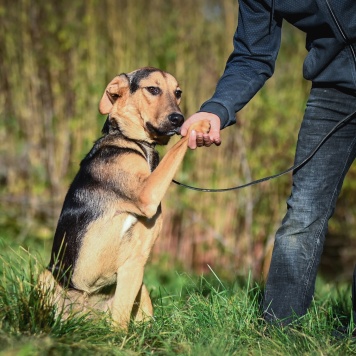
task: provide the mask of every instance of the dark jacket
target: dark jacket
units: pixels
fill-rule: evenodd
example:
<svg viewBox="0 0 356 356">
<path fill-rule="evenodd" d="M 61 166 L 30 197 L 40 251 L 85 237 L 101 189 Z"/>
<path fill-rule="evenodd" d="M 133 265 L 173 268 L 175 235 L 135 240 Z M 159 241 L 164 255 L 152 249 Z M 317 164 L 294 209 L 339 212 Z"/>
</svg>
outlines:
<svg viewBox="0 0 356 356">
<path fill-rule="evenodd" d="M 221 120 L 221 129 L 235 123 L 235 113 L 241 109 L 256 93 L 274 72 L 275 61 L 280 47 L 282 23 L 283 19 L 306 33 L 306 46 L 308 54 L 304 61 L 303 72 L 304 77 L 319 85 L 331 85 L 356 90 L 356 0 L 239 0 L 239 7 L 238 26 L 233 39 L 234 49 L 227 62 L 224 73 L 219 81 L 215 92 L 212 98 L 203 104 L 200 110 L 213 113 L 219 116 Z"/>
</svg>

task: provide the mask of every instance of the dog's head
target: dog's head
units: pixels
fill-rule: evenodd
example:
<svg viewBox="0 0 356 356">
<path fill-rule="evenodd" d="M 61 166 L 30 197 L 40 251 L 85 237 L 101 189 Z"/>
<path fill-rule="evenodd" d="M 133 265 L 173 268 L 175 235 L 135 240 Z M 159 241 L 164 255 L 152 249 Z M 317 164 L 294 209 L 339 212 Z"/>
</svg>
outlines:
<svg viewBox="0 0 356 356">
<path fill-rule="evenodd" d="M 110 133 L 119 130 L 126 136 L 132 139 L 144 141 L 152 143 L 165 144 L 169 141 L 170 136 L 180 132 L 180 128 L 184 121 L 184 118 L 179 107 L 182 92 L 176 79 L 171 75 L 158 69 L 150 67 L 146 67 L 127 74 L 122 74 L 114 78 L 107 86 L 99 105 L 99 109 L 100 113 L 109 115 L 103 129 L 103 133 Z"/>
</svg>

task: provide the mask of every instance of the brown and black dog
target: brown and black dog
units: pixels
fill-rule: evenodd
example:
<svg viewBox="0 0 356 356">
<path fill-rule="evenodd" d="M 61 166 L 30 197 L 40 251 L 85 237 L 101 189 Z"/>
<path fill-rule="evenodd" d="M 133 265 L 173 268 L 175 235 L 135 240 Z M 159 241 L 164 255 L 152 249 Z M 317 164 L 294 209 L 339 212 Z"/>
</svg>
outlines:
<svg viewBox="0 0 356 356">
<path fill-rule="evenodd" d="M 161 229 L 162 221 L 160 203 L 170 184 L 187 149 L 187 136 L 181 139 L 169 150 L 160 163 L 155 144 L 167 144 L 171 136 L 179 132 L 184 119 L 179 107 L 182 92 L 175 78 L 171 75 L 155 68 L 146 67 L 127 74 L 122 74 L 114 78 L 107 86 L 100 102 L 99 109 L 102 114 L 109 114 L 102 130 L 103 134 L 80 164 L 80 169 L 73 181 L 66 196 L 57 226 L 49 265 L 39 280 L 42 289 L 54 289 L 54 302 L 63 309 L 62 317 L 67 317 L 71 311 L 91 310 L 110 311 L 114 323 L 125 330 L 131 317 L 138 321 L 154 315 L 148 290 L 143 284 L 144 267 L 154 243 Z M 209 123 L 204 121 L 194 125 L 190 128 L 203 133 L 209 132 Z"/>
</svg>

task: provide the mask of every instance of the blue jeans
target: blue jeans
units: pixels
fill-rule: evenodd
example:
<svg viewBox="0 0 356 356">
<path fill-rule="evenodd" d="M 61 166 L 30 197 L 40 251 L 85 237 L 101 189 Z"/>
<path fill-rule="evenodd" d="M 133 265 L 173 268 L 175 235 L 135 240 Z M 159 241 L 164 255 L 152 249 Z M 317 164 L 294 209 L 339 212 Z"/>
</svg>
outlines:
<svg viewBox="0 0 356 356">
<path fill-rule="evenodd" d="M 356 120 L 354 119 L 349 123 L 341 128 L 329 138 L 310 161 L 301 168 L 293 172 L 293 182 L 292 191 L 287 203 L 287 212 L 276 234 L 273 254 L 266 286 L 263 307 L 265 320 L 270 322 L 278 320 L 283 325 L 289 324 L 294 318 L 305 314 L 313 298 L 316 277 L 329 220 L 333 213 L 345 176 L 356 156 Z M 356 93 L 345 92 L 334 88 L 312 88 L 299 134 L 295 162 L 301 162 L 307 155 L 332 128 L 338 122 L 356 109 Z"/>
</svg>

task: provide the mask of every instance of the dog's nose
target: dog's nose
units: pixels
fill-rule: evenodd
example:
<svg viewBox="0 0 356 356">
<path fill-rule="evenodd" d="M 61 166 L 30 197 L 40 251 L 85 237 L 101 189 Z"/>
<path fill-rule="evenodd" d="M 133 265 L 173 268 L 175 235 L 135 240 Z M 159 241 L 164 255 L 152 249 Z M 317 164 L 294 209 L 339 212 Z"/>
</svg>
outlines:
<svg viewBox="0 0 356 356">
<path fill-rule="evenodd" d="M 173 113 L 168 116 L 169 121 L 176 127 L 179 127 L 183 125 L 184 119 L 183 115 L 179 113 Z"/>
</svg>

